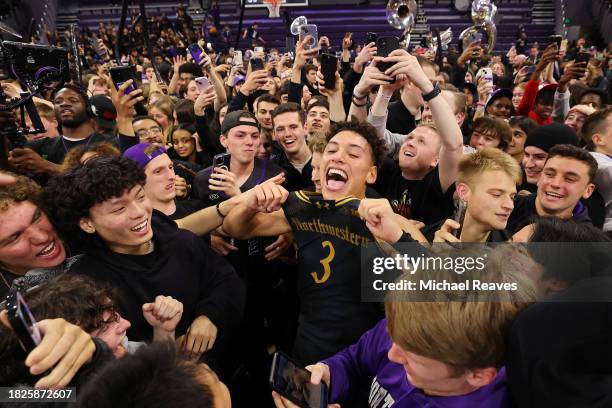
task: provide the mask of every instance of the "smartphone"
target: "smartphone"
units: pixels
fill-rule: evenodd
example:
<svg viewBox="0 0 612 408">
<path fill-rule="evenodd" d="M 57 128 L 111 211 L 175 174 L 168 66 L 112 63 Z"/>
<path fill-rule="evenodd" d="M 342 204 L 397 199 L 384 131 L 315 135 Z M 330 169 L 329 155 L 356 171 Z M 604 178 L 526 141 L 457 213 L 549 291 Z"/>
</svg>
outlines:
<svg viewBox="0 0 612 408">
<path fill-rule="evenodd" d="M 318 27 L 314 24 L 307 24 L 300 27 L 300 33 L 299 38 L 301 42 L 307 35 L 312 37 L 308 43 L 304 47 L 305 50 L 307 50 L 318 47 Z"/>
<path fill-rule="evenodd" d="M 111 78 L 117 89 L 125 82 L 131 79 L 134 80 L 132 84 L 126 88 L 124 92 L 126 95 L 138 88 L 139 77 L 133 65 L 124 66 L 112 67 L 109 71 Z M 138 116 L 142 115 L 146 116 L 147 112 L 141 100 L 134 105 L 134 107 L 136 112 Z"/>
<path fill-rule="evenodd" d="M 197 43 L 192 43 L 194 44 L 190 44 L 187 48 L 193 58 L 195 63 L 199 65 L 200 64 L 202 60 L 201 56 L 203 52 L 203 51 Z"/>
<path fill-rule="evenodd" d="M 203 76 L 204 77 L 201 77 L 195 78 L 195 82 L 197 87 L 200 92 L 205 92 L 211 85 L 211 84 L 208 78 Z"/>
<path fill-rule="evenodd" d="M 256 47 L 254 47 L 254 52 L 258 53 L 262 53 L 264 52 L 264 48 L 260 46 Z"/>
<path fill-rule="evenodd" d="M 287 36 L 285 39 L 285 45 L 287 53 L 294 53 L 295 51 L 295 41 L 293 36 Z"/>
<path fill-rule="evenodd" d="M 178 56 L 178 52 L 176 48 L 173 46 L 172 46 L 168 48 L 168 53 L 170 56 L 170 57 L 174 58 Z"/>
<path fill-rule="evenodd" d="M 324 87 L 327 89 L 335 89 L 336 75 L 338 60 L 334 55 L 329 54 L 325 54 L 321 54 L 321 71 L 323 75 L 324 79 Z"/>
<path fill-rule="evenodd" d="M 375 43 L 376 44 L 378 37 L 377 33 L 371 32 L 369 32 L 366 34 L 366 38 L 365 45 L 367 45 L 371 43 Z"/>
<path fill-rule="evenodd" d="M 587 63 L 589 62 L 591 58 L 591 54 L 588 52 L 579 52 L 575 60 L 576 63 Z"/>
<path fill-rule="evenodd" d="M 457 238 L 459 238 L 461 234 L 462 227 L 464 222 L 466 210 L 467 210 L 467 202 L 461 199 L 459 199 L 456 204 L 455 209 L 453 216 L 453 220 L 460 224 L 460 229 L 453 230 L 452 234 Z"/>
<path fill-rule="evenodd" d="M 260 58 L 251 58 L 250 60 L 251 70 L 252 72 L 265 69 L 264 68 L 264 63 L 262 59 Z"/>
<path fill-rule="evenodd" d="M 399 38 L 395 37 L 383 37 L 377 39 L 376 43 L 377 49 L 377 56 L 386 57 L 393 51 L 400 48 L 400 43 Z M 389 68 L 395 64 L 393 63 L 384 63 L 384 62 L 377 65 L 378 69 L 382 72 L 386 71 Z"/>
<path fill-rule="evenodd" d="M 221 168 L 229 171 L 230 169 L 231 154 L 229 153 L 220 153 L 222 154 L 218 154 L 213 157 L 213 165 L 212 163 L 213 168 Z"/>
<path fill-rule="evenodd" d="M 478 83 L 482 77 L 483 78 L 488 82 L 493 84 L 493 74 L 492 69 L 487 67 L 483 67 L 477 72 L 476 79 L 477 83 Z"/>
<path fill-rule="evenodd" d="M 293 360 L 281 352 L 276 352 L 273 357 L 272 367 L 269 380 L 270 387 L 284 397 L 301 407 L 306 408 L 327 408 L 328 391 L 326 384 L 322 382 L 318 385 L 311 384 L 310 379 L 310 372 L 298 364 Z"/>
<path fill-rule="evenodd" d="M 567 50 L 568 44 L 568 40 L 566 39 L 561 40 L 560 51 L 562 51 L 566 52 Z"/>
<path fill-rule="evenodd" d="M 234 52 L 234 56 L 232 62 L 234 66 L 242 66 L 243 64 L 243 58 L 242 51 L 239 50 Z"/>
<path fill-rule="evenodd" d="M 30 310 L 22 295 L 18 290 L 12 289 L 6 300 L 6 308 L 11 326 L 16 334 L 22 348 L 27 352 L 29 352 L 39 345 L 42 339 L 42 335 Z"/>
<path fill-rule="evenodd" d="M 562 36 L 560 35 L 550 35 L 548 38 L 548 44 L 555 44 L 557 45 L 557 49 L 559 49 L 561 48 Z"/>
<path fill-rule="evenodd" d="M 470 44 L 477 43 L 482 43 L 483 41 L 484 36 L 483 33 L 479 32 L 474 32 L 476 33 L 472 33 L 469 37 L 469 42 Z"/>
</svg>

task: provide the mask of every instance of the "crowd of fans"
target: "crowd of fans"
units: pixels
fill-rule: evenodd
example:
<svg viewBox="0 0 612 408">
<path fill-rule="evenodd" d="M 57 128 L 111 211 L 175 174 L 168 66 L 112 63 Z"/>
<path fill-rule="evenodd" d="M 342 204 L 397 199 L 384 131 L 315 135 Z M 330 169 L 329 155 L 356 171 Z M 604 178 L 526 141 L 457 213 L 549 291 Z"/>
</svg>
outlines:
<svg viewBox="0 0 612 408">
<path fill-rule="evenodd" d="M 557 249 L 536 262 L 508 271 L 509 256 L 494 252 L 498 243 L 609 243 L 612 238 L 612 110 L 609 106 L 612 56 L 582 38 L 570 43 L 530 44 L 522 27 L 515 46 L 503 53 L 489 52 L 478 42 L 443 52 L 421 46 L 379 57 L 376 45 L 347 33 L 341 44 L 332 44 L 322 32 L 317 45 L 300 38 L 291 54 L 265 48 L 255 25 L 240 35 L 253 40 L 253 49 L 232 50 L 232 31 L 220 25 L 217 4 L 199 31 L 181 6 L 172 22 L 165 15 L 147 20 L 153 55 L 148 54 L 139 19 L 118 34 L 116 25 L 100 22 L 97 32 L 82 31 L 79 40 L 84 77 L 34 99 L 46 133 L 28 135 L 27 146 L 15 146 L 5 134 L 0 190 L 0 296 L 20 291 L 44 335 L 38 347 L 25 350 L 3 310 L 0 314 L 0 382 L 1 386 L 77 387 L 78 404 L 89 407 L 188 407 L 295 406 L 268 386 L 272 353 L 282 350 L 311 371 L 313 384 L 327 383 L 330 403 L 350 407 L 517 407 L 610 406 L 610 302 L 555 303 L 562 297 L 611 292 L 609 261 L 595 262 Z M 523 282 L 522 289 L 497 302 L 478 302 L 469 288 L 454 301 L 428 302 L 390 296 L 383 304 L 361 301 L 361 250 L 376 241 L 380 251 L 403 248 L 398 244 L 480 243 L 491 249 L 491 260 L 483 272 L 507 282 Z M 135 66 L 136 79 L 114 85 L 109 73 L 117 61 Z M 326 88 L 321 60 L 324 53 L 338 58 L 333 87 Z M 46 33 L 51 45 L 69 45 L 71 34 Z M 8 97 L 19 96 L 20 83 L 8 80 L 1 83 Z M 20 119 L 10 111 L 0 116 L 3 128 Z M 198 62 L 187 48 L 198 43 L 202 60 Z M 454 216 L 461 205 L 467 206 L 461 219 Z M 136 114 L 136 104 L 143 104 L 147 114 Z"/>
</svg>

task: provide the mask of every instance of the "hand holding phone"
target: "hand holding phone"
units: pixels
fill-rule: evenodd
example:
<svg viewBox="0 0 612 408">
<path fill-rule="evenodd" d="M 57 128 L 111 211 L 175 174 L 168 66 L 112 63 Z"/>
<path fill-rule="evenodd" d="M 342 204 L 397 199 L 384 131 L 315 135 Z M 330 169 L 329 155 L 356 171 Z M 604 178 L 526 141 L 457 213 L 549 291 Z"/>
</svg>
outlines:
<svg viewBox="0 0 612 408">
<path fill-rule="evenodd" d="M 467 202 L 460 198 L 457 202 L 453 216 L 453 220 L 461 226 L 459 228 L 452 231 L 453 236 L 459 239 L 461 234 L 467 208 Z"/>
<path fill-rule="evenodd" d="M 194 80 L 196 84 L 197 88 L 200 93 L 204 92 L 212 85 L 209 80 L 208 78 L 203 76 L 204 77 L 199 77 Z"/>
<path fill-rule="evenodd" d="M 323 76 L 324 80 L 324 88 L 329 89 L 334 89 L 336 82 L 336 74 L 338 63 L 338 59 L 336 56 L 329 54 L 321 54 L 321 72 Z"/>
<path fill-rule="evenodd" d="M 8 318 L 12 328 L 16 335 L 21 346 L 26 352 L 30 352 L 40 344 L 42 340 L 42 335 L 30 310 L 25 300 L 19 290 L 12 289 L 6 300 L 6 309 L 8 314 Z"/>
<path fill-rule="evenodd" d="M 196 43 L 191 43 L 187 48 L 191 55 L 194 60 L 194 63 L 198 65 L 202 62 L 202 55 L 203 51 L 200 46 Z"/>
<path fill-rule="evenodd" d="M 230 170 L 231 154 L 229 153 L 220 153 L 222 154 L 218 154 L 213 157 L 213 163 L 212 165 L 213 169 L 217 168 L 221 168 L 228 171 Z"/>
<path fill-rule="evenodd" d="M 316 25 L 312 24 L 308 24 L 301 26 L 299 38 L 302 42 L 307 36 L 311 37 L 307 44 L 304 45 L 304 50 L 309 50 L 318 47 L 318 29 Z"/>
<path fill-rule="evenodd" d="M 307 408 L 326 408 L 328 397 L 328 386 L 323 382 L 316 384 L 311 384 L 311 372 L 301 366 L 283 353 L 277 351 L 274 355 L 269 381 L 270 387 L 279 394 L 300 407 Z"/>
</svg>

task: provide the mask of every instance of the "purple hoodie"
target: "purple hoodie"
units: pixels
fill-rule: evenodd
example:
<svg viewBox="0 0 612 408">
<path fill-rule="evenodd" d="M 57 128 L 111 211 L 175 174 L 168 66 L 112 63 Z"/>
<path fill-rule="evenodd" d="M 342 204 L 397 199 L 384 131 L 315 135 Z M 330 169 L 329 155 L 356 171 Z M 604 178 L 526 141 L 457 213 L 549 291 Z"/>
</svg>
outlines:
<svg viewBox="0 0 612 408">
<path fill-rule="evenodd" d="M 364 378 L 372 379 L 369 396 L 369 408 L 463 408 L 484 407 L 489 408 L 512 407 L 506 384 L 505 368 L 501 369 L 494 381 L 486 386 L 466 395 L 447 397 L 425 395 L 422 390 L 417 388 L 410 384 L 403 366 L 389 360 L 387 354 L 392 345 L 392 341 L 386 329 L 387 323 L 385 318 L 373 328 L 364 334 L 357 343 L 341 351 L 328 359 L 321 361 L 330 367 L 331 377 L 330 403 L 342 402 L 351 393 L 351 385 Z"/>
</svg>

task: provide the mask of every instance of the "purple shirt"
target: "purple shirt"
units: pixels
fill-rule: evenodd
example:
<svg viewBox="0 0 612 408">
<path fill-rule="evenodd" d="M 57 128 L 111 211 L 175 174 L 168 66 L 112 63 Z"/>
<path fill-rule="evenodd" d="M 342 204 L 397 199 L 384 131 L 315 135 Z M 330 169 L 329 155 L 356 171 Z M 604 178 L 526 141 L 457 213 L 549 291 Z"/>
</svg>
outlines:
<svg viewBox="0 0 612 408">
<path fill-rule="evenodd" d="M 511 407 L 510 399 L 506 384 L 506 376 L 504 367 L 500 370 L 494 381 L 486 386 L 466 395 L 445 397 L 425 395 L 422 390 L 417 388 L 410 384 L 403 366 L 389 360 L 387 354 L 392 345 L 392 341 L 386 329 L 387 322 L 385 318 L 373 328 L 364 334 L 356 343 L 322 362 L 330 366 L 331 378 L 330 403 L 342 402 L 351 393 L 351 384 L 363 378 L 372 379 L 369 396 L 369 408 L 461 408 L 484 407 L 490 408 Z"/>
</svg>

